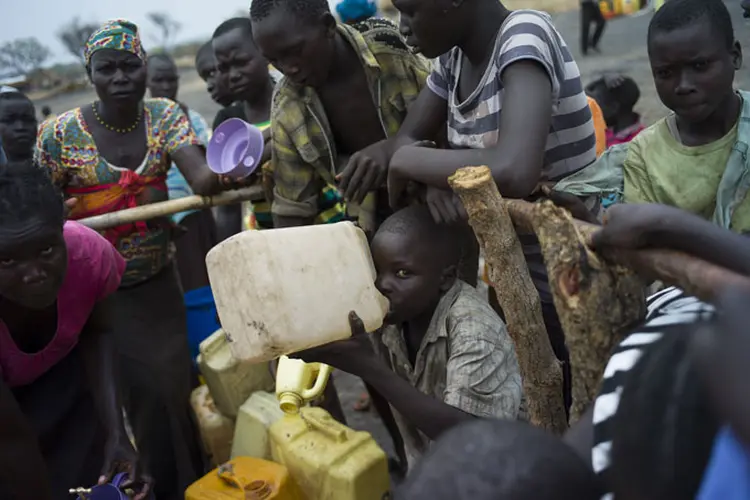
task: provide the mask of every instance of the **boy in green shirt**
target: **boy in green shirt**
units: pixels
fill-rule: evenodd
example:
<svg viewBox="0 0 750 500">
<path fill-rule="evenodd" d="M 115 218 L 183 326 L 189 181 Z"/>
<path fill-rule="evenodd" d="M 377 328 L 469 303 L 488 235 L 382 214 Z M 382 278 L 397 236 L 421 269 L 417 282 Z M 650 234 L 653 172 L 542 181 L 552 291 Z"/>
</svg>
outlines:
<svg viewBox="0 0 750 500">
<path fill-rule="evenodd" d="M 642 132 L 629 145 L 623 165 L 624 201 L 628 203 L 659 203 L 677 207 L 715 222 L 736 232 L 750 231 L 750 205 L 745 196 L 750 181 L 745 173 L 748 167 L 741 151 L 746 151 L 750 136 L 743 123 L 750 119 L 750 106 L 744 93 L 736 93 L 733 88 L 734 72 L 740 68 L 742 57 L 740 44 L 735 40 L 730 15 L 723 2 L 715 0 L 671 0 L 653 16 L 648 33 L 648 51 L 656 88 L 661 101 L 674 112 Z"/>
</svg>

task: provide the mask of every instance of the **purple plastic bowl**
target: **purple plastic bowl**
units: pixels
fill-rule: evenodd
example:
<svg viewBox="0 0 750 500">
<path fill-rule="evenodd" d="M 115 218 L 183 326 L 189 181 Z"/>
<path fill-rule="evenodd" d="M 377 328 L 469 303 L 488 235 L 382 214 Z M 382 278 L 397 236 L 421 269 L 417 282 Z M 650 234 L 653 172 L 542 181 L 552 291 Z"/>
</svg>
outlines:
<svg viewBox="0 0 750 500">
<path fill-rule="evenodd" d="M 207 162 L 210 169 L 216 174 L 225 175 L 235 178 L 244 178 L 251 174 L 258 168 L 264 148 L 264 143 L 262 131 L 256 127 L 238 118 L 231 118 L 222 123 L 214 132 L 207 148 Z"/>
</svg>

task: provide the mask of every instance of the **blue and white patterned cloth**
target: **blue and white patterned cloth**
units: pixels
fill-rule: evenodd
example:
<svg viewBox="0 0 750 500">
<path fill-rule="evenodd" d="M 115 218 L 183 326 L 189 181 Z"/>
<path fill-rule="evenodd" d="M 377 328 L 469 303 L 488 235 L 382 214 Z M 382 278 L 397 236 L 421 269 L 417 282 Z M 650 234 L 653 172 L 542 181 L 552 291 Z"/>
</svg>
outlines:
<svg viewBox="0 0 750 500">
<path fill-rule="evenodd" d="M 194 194 L 187 181 L 173 162 L 167 176 L 167 187 L 170 200 L 191 196 Z M 192 109 L 188 109 L 188 117 L 195 133 L 205 147 L 207 146 L 210 139 L 210 129 L 204 118 L 198 113 Z M 178 224 L 188 215 L 199 210 L 188 210 L 190 211 L 180 212 L 171 216 L 174 223 Z"/>
</svg>

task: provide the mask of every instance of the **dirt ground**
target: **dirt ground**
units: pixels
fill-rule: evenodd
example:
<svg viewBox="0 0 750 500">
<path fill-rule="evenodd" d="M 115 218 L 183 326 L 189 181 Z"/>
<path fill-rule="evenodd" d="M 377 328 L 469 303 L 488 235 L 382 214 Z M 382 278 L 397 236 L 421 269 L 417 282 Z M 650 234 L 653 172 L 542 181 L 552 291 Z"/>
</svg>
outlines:
<svg viewBox="0 0 750 500">
<path fill-rule="evenodd" d="M 508 0 L 507 5 L 515 7 L 527 7 L 546 8 L 557 13 L 552 14 L 554 22 L 571 48 L 586 83 L 604 71 L 618 70 L 632 77 L 641 88 L 641 99 L 637 107 L 646 123 L 652 123 L 665 115 L 667 111 L 661 104 L 655 91 L 648 62 L 645 41 L 650 14 L 609 21 L 601 43 L 602 54 L 582 58 L 579 49 L 579 13 L 576 9 L 580 0 Z M 336 384 L 344 404 L 351 428 L 370 431 L 385 450 L 392 454 L 392 444 L 379 420 L 372 413 L 357 413 L 351 409 L 364 388 L 356 378 L 344 373 L 336 373 Z M 193 71 L 182 74 L 180 97 L 187 105 L 203 114 L 208 119 L 212 119 L 218 108 L 209 98 L 202 82 Z M 77 93 L 60 96 L 37 102 L 38 107 L 46 103 L 56 113 L 81 105 L 94 99 L 93 91 L 82 91 Z M 725 0 L 732 14 L 737 39 L 745 46 L 750 40 L 750 22 L 743 19 L 739 0 Z M 737 73 L 736 83 L 738 88 L 749 88 L 748 70 L 743 69 Z M 563 13 L 566 7 L 574 9 Z"/>
</svg>

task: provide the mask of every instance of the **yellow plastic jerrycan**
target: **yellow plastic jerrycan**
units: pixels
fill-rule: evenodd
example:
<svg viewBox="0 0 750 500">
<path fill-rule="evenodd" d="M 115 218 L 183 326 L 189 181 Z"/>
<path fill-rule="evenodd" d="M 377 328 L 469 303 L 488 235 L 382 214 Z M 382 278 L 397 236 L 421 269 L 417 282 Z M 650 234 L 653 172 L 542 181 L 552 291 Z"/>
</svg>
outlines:
<svg viewBox="0 0 750 500">
<path fill-rule="evenodd" d="M 278 362 L 276 380 L 276 393 L 281 410 L 288 414 L 294 414 L 298 412 L 300 407 L 322 395 L 332 370 L 331 366 L 320 363 L 306 363 L 301 360 L 281 356 Z"/>
<path fill-rule="evenodd" d="M 269 436 L 269 427 L 284 416 L 274 393 L 260 391 L 252 394 L 244 404 L 240 407 L 236 421 L 232 449 L 232 458 L 243 456 L 265 459 L 271 459 Z"/>
<path fill-rule="evenodd" d="M 264 500 L 268 499 L 285 500 L 303 500 L 300 490 L 290 476 L 288 470 L 282 465 L 259 459 L 248 457 L 238 457 L 221 466 L 194 483 L 185 491 L 185 500 Z"/>
<path fill-rule="evenodd" d="M 215 405 L 207 386 L 203 385 L 192 391 L 190 403 L 196 417 L 199 430 L 204 449 L 212 464 L 216 466 L 230 459 L 234 430 L 234 421 L 221 413 Z"/>
<path fill-rule="evenodd" d="M 388 497 L 390 484 L 386 454 L 377 444 L 369 433 L 355 431 L 334 420 L 325 410 L 315 407 L 303 407 L 298 414 L 288 414 L 271 426 L 270 434 L 273 460 L 285 465 L 305 496 L 310 499 L 343 500 L 381 500 Z"/>
<path fill-rule="evenodd" d="M 220 329 L 199 344 L 200 353 L 197 360 L 199 368 L 211 393 L 216 405 L 223 414 L 232 418 L 236 417 L 239 408 L 254 391 L 273 391 L 274 381 L 267 363 L 254 363 L 240 361 L 234 357 L 224 332 Z"/>
</svg>

